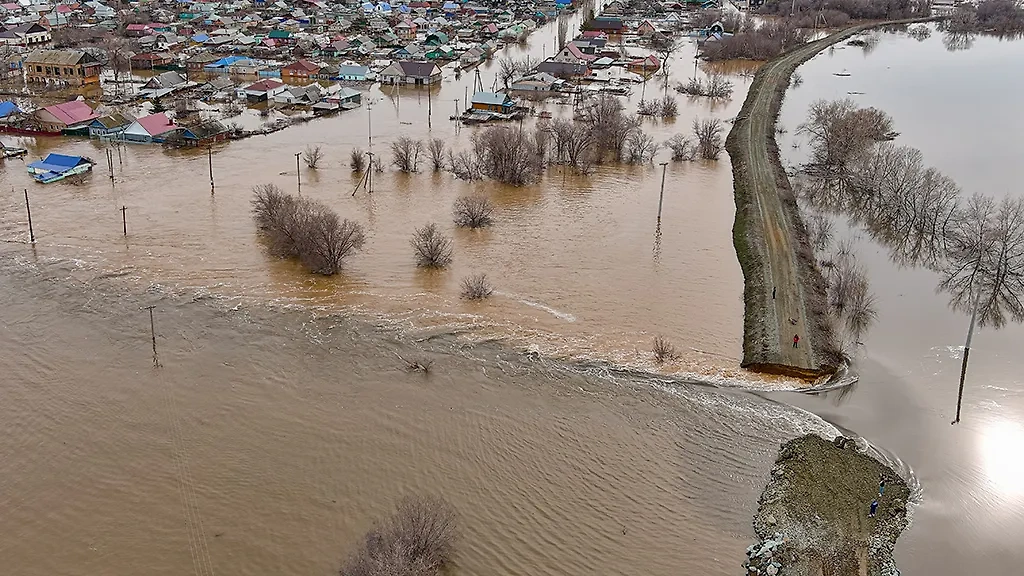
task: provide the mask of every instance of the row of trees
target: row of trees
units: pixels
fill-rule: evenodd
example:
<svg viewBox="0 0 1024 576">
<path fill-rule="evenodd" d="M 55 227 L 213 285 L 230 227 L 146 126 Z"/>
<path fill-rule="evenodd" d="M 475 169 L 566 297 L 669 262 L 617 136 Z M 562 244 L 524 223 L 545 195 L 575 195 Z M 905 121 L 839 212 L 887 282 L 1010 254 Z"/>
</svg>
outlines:
<svg viewBox="0 0 1024 576">
<path fill-rule="evenodd" d="M 917 16 L 927 16 L 930 12 L 930 3 L 913 0 L 767 0 L 760 10 L 764 13 L 802 18 L 824 13 L 839 13 L 845 16 L 847 20 L 887 20 L 911 18 Z M 834 26 L 840 25 L 828 19 L 827 25 Z"/>
<path fill-rule="evenodd" d="M 981 32 L 988 32 L 1005 36 L 1017 36 L 1024 32 L 1024 5 L 1015 0 L 984 0 L 977 3 L 963 3 L 958 5 L 950 18 L 944 21 L 941 26 L 946 31 L 954 35 Z"/>
<path fill-rule="evenodd" d="M 866 229 L 873 238 L 889 247 L 892 258 L 902 265 L 924 265 L 940 273 L 939 289 L 949 294 L 951 307 L 957 310 L 976 310 L 979 326 L 1003 327 L 1008 321 L 1024 322 L 1024 200 L 1005 198 L 999 201 L 979 193 L 966 197 L 953 180 L 924 164 L 920 151 L 888 142 L 894 135 L 891 118 L 879 110 L 860 108 L 849 100 L 836 102 L 815 101 L 807 121 L 797 130 L 808 137 L 812 146 L 811 160 L 800 171 L 806 176 L 801 193 L 806 200 L 821 209 L 849 214 Z"/>
<path fill-rule="evenodd" d="M 716 42 L 707 42 L 702 45 L 702 55 L 710 61 L 737 59 L 768 60 L 776 56 L 789 47 L 805 42 L 809 35 L 793 21 L 786 19 L 767 19 L 757 23 L 747 19 L 741 29 L 731 36 Z"/>
</svg>

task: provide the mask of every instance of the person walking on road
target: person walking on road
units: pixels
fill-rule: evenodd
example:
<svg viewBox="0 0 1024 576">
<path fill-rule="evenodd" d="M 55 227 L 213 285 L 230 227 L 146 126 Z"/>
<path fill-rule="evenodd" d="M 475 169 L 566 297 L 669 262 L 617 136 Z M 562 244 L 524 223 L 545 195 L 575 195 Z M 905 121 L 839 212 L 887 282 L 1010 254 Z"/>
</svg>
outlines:
<svg viewBox="0 0 1024 576">
<path fill-rule="evenodd" d="M 877 499 L 876 499 L 871 502 L 869 512 L 869 517 L 875 517 L 877 511 L 878 503 Z"/>
<path fill-rule="evenodd" d="M 884 495 L 885 485 L 885 480 L 883 476 L 880 480 L 879 485 L 879 496 L 880 496 Z"/>
<path fill-rule="evenodd" d="M 798 348 L 798 344 L 800 339 L 798 335 L 799 334 L 795 334 L 793 338 L 793 348 Z"/>
<path fill-rule="evenodd" d="M 774 301 L 776 297 L 776 287 L 773 287 L 772 293 L 772 297 Z"/>
</svg>

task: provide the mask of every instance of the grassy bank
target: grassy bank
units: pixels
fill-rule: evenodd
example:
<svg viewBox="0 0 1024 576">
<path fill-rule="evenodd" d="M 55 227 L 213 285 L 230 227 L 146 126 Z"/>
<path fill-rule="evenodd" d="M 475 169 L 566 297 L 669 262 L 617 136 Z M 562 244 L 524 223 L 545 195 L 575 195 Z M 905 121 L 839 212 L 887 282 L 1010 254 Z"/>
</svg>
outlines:
<svg viewBox="0 0 1024 576">
<path fill-rule="evenodd" d="M 761 542 L 753 546 L 753 557 L 749 564 L 757 567 L 760 574 L 773 573 L 770 566 L 781 576 L 879 576 L 895 573 L 892 552 L 897 539 L 908 524 L 907 507 L 910 491 L 905 481 L 882 463 L 860 452 L 851 444 L 843 448 L 812 433 L 783 444 L 767 485 L 762 493 L 753 523 L 754 529 Z M 870 503 L 878 498 L 877 515 L 869 517 Z M 885 479 L 885 494 L 879 495 L 879 479 Z M 767 546 L 771 552 L 758 555 Z"/>
</svg>

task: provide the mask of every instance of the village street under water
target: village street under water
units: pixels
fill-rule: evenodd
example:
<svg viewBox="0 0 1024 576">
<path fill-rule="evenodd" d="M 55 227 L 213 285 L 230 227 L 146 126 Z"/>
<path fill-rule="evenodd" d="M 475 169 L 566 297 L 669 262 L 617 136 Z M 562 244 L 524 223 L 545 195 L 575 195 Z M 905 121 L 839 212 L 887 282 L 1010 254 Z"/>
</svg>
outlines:
<svg viewBox="0 0 1024 576">
<path fill-rule="evenodd" d="M 354 189 L 347 151 L 368 141 L 367 108 L 214 149 L 216 195 L 210 195 L 205 154 L 127 147 L 112 186 L 99 167 L 85 185 L 32 186 L 18 163 L 3 167 L 0 236 L 1 373 L 3 534 L 0 555 L 17 574 L 227 573 L 330 574 L 366 529 L 402 494 L 437 491 L 452 499 L 465 522 L 458 572 L 511 574 L 738 573 L 756 500 L 780 442 L 803 432 L 836 433 L 820 416 L 863 436 L 916 469 L 925 491 L 915 522 L 897 546 L 897 559 L 905 573 L 961 574 L 970 566 L 995 574 L 1018 564 L 1014 535 L 1022 532 L 1020 483 L 1003 451 L 1019 450 L 1020 429 L 1019 326 L 978 336 L 963 424 L 948 426 L 966 317 L 946 311 L 926 272 L 894 269 L 880 248 L 867 261 L 882 313 L 865 341 L 859 386 L 839 398 L 779 394 L 772 398 L 561 364 L 552 358 L 593 358 L 624 367 L 650 368 L 650 338 L 662 333 L 682 349 L 683 358 L 667 370 L 715 381 L 748 383 L 738 364 L 742 325 L 742 279 L 731 243 L 733 203 L 729 162 L 669 164 L 660 238 L 654 229 L 661 172 L 655 167 L 603 167 L 586 179 L 551 169 L 537 185 L 516 189 L 431 174 L 381 174 L 372 196 Z M 295 151 L 322 144 L 329 162 L 316 172 L 301 169 L 302 192 L 367 225 L 369 242 L 339 279 L 312 279 L 293 264 L 266 256 L 247 212 L 252 185 L 273 182 L 290 191 L 295 185 Z M 793 130 L 813 98 L 837 96 L 837 82 L 864 79 L 854 90 L 891 98 L 881 79 L 947 74 L 956 58 L 971 59 L 965 68 L 1019 54 L 1022 46 L 979 40 L 972 51 L 947 54 L 937 35 L 921 45 L 902 35 L 886 35 L 867 59 L 850 46 L 818 57 L 800 69 L 806 82 L 788 96 L 782 122 Z M 455 232 L 456 261 L 452 270 L 433 275 L 416 270 L 407 242 L 412 229 L 432 219 L 448 226 L 452 200 L 471 189 L 488 194 L 498 206 L 495 228 L 481 233 Z M 378 94 L 372 107 L 374 151 L 403 133 L 426 137 L 426 92 Z M 882 101 L 906 139 L 968 190 L 979 185 L 955 158 L 933 157 L 927 145 L 959 148 L 962 142 L 914 132 L 926 123 Z M 749 79 L 737 75 L 734 99 L 720 107 L 684 98 L 675 125 L 644 123 L 659 141 L 688 130 L 691 117 L 736 115 Z M 462 97 L 473 77 L 447 75 L 432 105 L 429 133 L 464 147 L 472 128 L 456 128 L 438 103 Z M 471 272 L 488 272 L 500 293 L 483 305 L 464 305 L 457 298 L 458 279 Z M 91 141 L 22 141 L 34 156 L 53 151 L 102 156 Z M 150 368 L 147 319 L 138 306 L 156 304 L 161 369 Z M 427 354 L 436 361 L 431 375 L 407 373 L 396 355 Z M 30 187 L 38 244 L 28 246 L 20 188 Z M 678 79 L 692 74 L 692 46 L 685 45 L 671 70 Z M 531 36 L 530 51 L 554 42 L 552 29 Z M 129 238 L 121 238 L 120 206 L 128 206 Z M 629 105 L 657 85 L 636 86 Z M 759 379 L 748 386 L 765 389 L 778 383 Z M 1002 183 L 1016 181 L 1004 164 Z"/>
</svg>

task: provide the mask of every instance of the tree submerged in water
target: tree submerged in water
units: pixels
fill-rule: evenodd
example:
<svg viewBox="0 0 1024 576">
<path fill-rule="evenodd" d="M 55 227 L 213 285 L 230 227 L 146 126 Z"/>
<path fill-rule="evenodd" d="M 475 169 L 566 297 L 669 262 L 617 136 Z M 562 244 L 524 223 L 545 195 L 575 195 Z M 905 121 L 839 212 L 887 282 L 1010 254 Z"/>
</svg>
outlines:
<svg viewBox="0 0 1024 576">
<path fill-rule="evenodd" d="M 925 168 L 920 150 L 885 142 L 894 135 L 890 118 L 879 110 L 859 108 L 850 101 L 820 102 L 813 104 L 810 117 L 798 132 L 809 136 L 812 147 L 811 160 L 800 169 L 805 181 L 801 196 L 818 209 L 851 215 L 876 240 L 889 248 L 892 260 L 902 265 L 922 265 L 942 275 L 936 290 L 949 293 L 951 309 L 971 314 L 963 357 L 955 423 L 959 421 L 962 394 L 974 326 L 1000 328 L 1011 322 L 1024 322 L 1024 199 L 1004 199 L 1000 202 L 979 193 L 965 199 L 956 183 L 933 168 Z M 854 296 L 859 288 L 851 286 Z"/>
<path fill-rule="evenodd" d="M 459 536 L 457 518 L 453 508 L 446 500 L 436 497 L 417 497 L 401 500 L 393 514 L 366 533 L 362 546 L 352 554 L 339 571 L 339 576 L 431 576 L 437 574 L 451 563 Z"/>
</svg>

